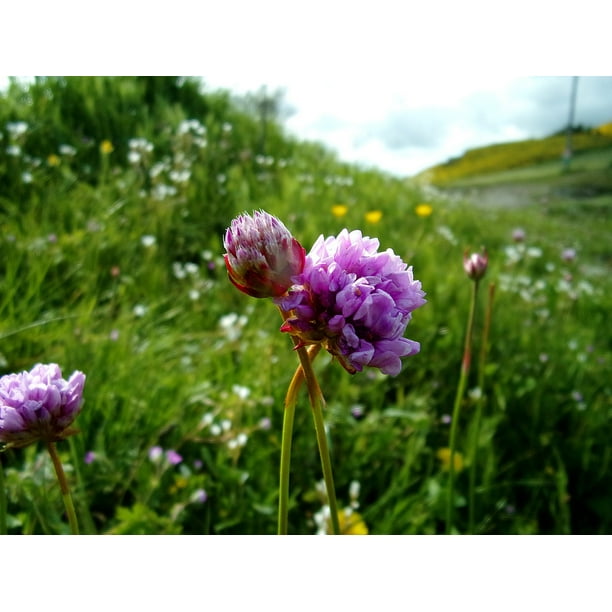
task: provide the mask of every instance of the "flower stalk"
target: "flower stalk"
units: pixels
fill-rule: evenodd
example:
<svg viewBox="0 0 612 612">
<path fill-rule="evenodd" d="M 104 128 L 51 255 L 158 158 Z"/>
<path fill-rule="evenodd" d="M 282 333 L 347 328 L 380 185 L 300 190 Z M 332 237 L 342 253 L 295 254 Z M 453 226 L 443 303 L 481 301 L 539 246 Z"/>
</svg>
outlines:
<svg viewBox="0 0 612 612">
<path fill-rule="evenodd" d="M 492 314 L 492 309 L 495 290 L 495 283 L 490 283 L 488 292 L 488 296 L 478 366 L 478 387 L 481 393 L 477 401 L 473 434 L 472 439 L 472 448 L 469 471 L 468 516 L 468 533 L 473 534 L 475 522 L 475 493 L 476 471 L 476 461 L 478 450 L 478 445 L 484 400 L 484 389 L 485 371 Z"/>
<path fill-rule="evenodd" d="M 330 510 L 330 514 L 332 529 L 334 535 L 341 535 L 340 527 L 338 515 L 338 510 L 330 456 L 324 422 L 322 408 L 324 404 L 324 399 L 312 367 L 311 360 L 308 353 L 304 347 L 298 347 L 297 351 L 305 378 L 315 426 L 318 447 Z"/>
<path fill-rule="evenodd" d="M 4 472 L 4 468 L 2 460 L 2 456 L 0 454 L 0 535 L 7 535 L 7 498 L 6 494 Z"/>
<path fill-rule="evenodd" d="M 67 480 L 57 451 L 55 442 L 47 442 L 47 449 L 52 460 L 62 495 L 71 531 L 73 535 L 78 535 L 79 531 L 77 519 Z"/>
</svg>

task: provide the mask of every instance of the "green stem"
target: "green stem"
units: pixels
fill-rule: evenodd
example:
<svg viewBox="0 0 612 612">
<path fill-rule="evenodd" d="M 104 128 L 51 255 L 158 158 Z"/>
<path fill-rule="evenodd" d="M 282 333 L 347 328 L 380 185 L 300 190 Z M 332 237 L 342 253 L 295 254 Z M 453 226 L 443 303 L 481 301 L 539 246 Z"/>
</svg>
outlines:
<svg viewBox="0 0 612 612">
<path fill-rule="evenodd" d="M 285 400 L 281 445 L 280 476 L 279 491 L 278 524 L 278 535 L 286 535 L 288 531 L 288 508 L 290 464 L 292 441 L 292 436 L 296 401 L 298 390 L 304 378 L 301 365 L 298 365 L 288 389 Z"/>
<path fill-rule="evenodd" d="M 7 501 L 5 485 L 4 473 L 4 469 L 2 460 L 2 456 L 0 454 L 0 535 L 7 535 Z"/>
<path fill-rule="evenodd" d="M 55 442 L 47 442 L 47 448 L 52 460 L 55 470 L 60 488 L 66 511 L 70 526 L 73 535 L 79 535 L 79 530 L 75 510 L 65 474 L 56 448 Z"/>
<path fill-rule="evenodd" d="M 316 435 L 330 510 L 333 535 L 340 535 L 340 528 L 338 516 L 338 511 L 330 457 L 324 423 L 322 408 L 324 401 L 322 394 L 312 367 L 311 360 L 306 350 L 302 347 L 296 347 L 296 348 L 305 377 L 314 420 Z"/>
<path fill-rule="evenodd" d="M 478 387 L 480 391 L 480 396 L 477 401 L 473 436 L 472 437 L 472 449 L 470 466 L 469 471 L 469 504 L 468 533 L 473 534 L 475 522 L 475 493 L 476 471 L 476 460 L 478 452 L 478 445 L 484 400 L 484 389 L 485 371 L 492 314 L 492 310 L 495 288 L 495 284 L 491 283 L 489 286 L 488 298 L 479 357 L 478 370 Z"/>
<path fill-rule="evenodd" d="M 479 284 L 478 280 L 474 280 L 470 306 L 468 317 L 463 355 L 459 380 L 453 408 L 450 437 L 450 450 L 449 483 L 446 513 L 446 533 L 450 534 L 452 530 L 454 503 L 455 468 L 454 459 L 459 416 L 461 403 L 464 395 L 471 362 L 471 345 L 476 299 Z"/>
<path fill-rule="evenodd" d="M 278 535 L 286 535 L 288 531 L 288 509 L 290 465 L 294 417 L 298 391 L 305 378 L 303 369 L 301 363 L 297 368 L 291 381 L 285 399 L 285 408 L 281 444 L 280 476 L 279 491 L 278 528 Z M 320 345 L 313 345 L 308 352 L 309 360 L 312 361 L 320 350 Z M 294 340 L 297 347 L 298 341 Z"/>
<path fill-rule="evenodd" d="M 83 450 L 81 446 L 83 439 L 79 436 L 70 436 L 68 440 L 70 447 L 70 452 L 76 478 L 77 492 L 76 498 L 77 502 L 78 514 L 81 520 L 82 532 L 91 535 L 96 533 L 94 522 L 90 512 L 88 502 L 84 493 L 86 490 L 84 484 L 80 463 L 84 454 Z"/>
</svg>

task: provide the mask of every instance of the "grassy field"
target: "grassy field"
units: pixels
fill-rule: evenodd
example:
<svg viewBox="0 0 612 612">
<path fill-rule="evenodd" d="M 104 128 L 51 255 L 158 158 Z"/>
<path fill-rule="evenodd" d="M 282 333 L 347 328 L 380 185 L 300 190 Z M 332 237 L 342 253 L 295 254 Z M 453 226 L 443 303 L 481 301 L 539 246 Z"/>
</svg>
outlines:
<svg viewBox="0 0 612 612">
<path fill-rule="evenodd" d="M 406 336 L 421 343 L 420 354 L 406 359 L 397 378 L 372 370 L 350 375 L 323 353 L 314 364 L 327 404 L 325 415 L 339 504 L 360 517 L 352 531 L 376 534 L 433 534 L 446 532 L 450 422 L 459 376 L 471 288 L 462 266 L 463 251 L 487 248 L 490 266 L 479 287 L 474 335 L 474 359 L 458 421 L 453 533 L 494 534 L 611 533 L 612 524 L 611 418 L 612 414 L 610 309 L 612 302 L 610 151 L 585 151 L 576 156 L 568 173 L 555 170 L 556 161 L 479 177 L 441 189 L 343 163 L 318 144 L 294 141 L 278 123 L 239 106 L 224 92 L 202 94 L 192 81 L 161 78 L 42 79 L 26 89 L 13 85 L 0 101 L 0 374 L 19 372 L 39 363 L 59 362 L 66 376 L 77 368 L 87 375 L 84 407 L 76 422 L 81 433 L 58 445 L 71 486 L 82 532 L 102 534 L 271 534 L 276 532 L 280 446 L 284 395 L 298 363 L 289 338 L 279 332 L 280 317 L 271 303 L 241 295 L 228 281 L 222 259 L 224 230 L 238 213 L 262 209 L 280 218 L 308 251 L 319 234 L 337 234 L 342 228 L 361 229 L 411 264 L 429 302 L 415 312 Z M 35 445 L 2 453 L 9 533 L 68 533 L 63 504 L 45 449 Z M 295 415 L 288 532 L 317 534 L 325 501 L 313 424 L 305 392 Z M 478 188 L 528 194 L 516 205 L 499 205 L 478 197 Z M 487 297 L 495 287 L 487 358 L 480 358 Z"/>
</svg>

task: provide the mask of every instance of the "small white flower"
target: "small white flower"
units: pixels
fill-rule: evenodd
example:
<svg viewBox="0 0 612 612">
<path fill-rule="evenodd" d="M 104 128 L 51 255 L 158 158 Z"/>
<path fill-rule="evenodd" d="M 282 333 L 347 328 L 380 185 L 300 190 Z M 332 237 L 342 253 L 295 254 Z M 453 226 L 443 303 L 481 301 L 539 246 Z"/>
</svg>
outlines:
<svg viewBox="0 0 612 612">
<path fill-rule="evenodd" d="M 149 248 L 154 246 L 156 243 L 156 237 L 152 235 L 143 235 L 141 238 L 141 244 L 145 247 Z"/>
<path fill-rule="evenodd" d="M 214 420 L 214 415 L 211 413 L 205 413 L 202 418 L 200 422 L 203 427 L 204 427 L 208 426 L 212 424 Z"/>
<path fill-rule="evenodd" d="M 186 277 L 186 273 L 184 268 L 182 264 L 179 262 L 173 262 L 172 267 L 175 278 L 179 279 L 183 279 Z"/>
<path fill-rule="evenodd" d="M 237 445 L 240 447 L 244 447 L 246 444 L 248 440 L 248 436 L 246 433 L 242 432 L 241 434 L 240 432 L 236 438 Z"/>
<path fill-rule="evenodd" d="M 184 264 L 184 269 L 186 273 L 192 276 L 196 276 L 198 274 L 199 270 L 199 269 L 198 265 L 192 262 L 188 262 Z"/>
<path fill-rule="evenodd" d="M 68 156 L 74 156 L 77 152 L 76 148 L 70 145 L 66 144 L 61 144 L 59 147 L 59 152 L 61 155 Z"/>
<path fill-rule="evenodd" d="M 134 306 L 133 310 L 133 314 L 137 317 L 141 317 L 145 315 L 147 311 L 147 307 L 141 304 L 138 304 Z"/>
<path fill-rule="evenodd" d="M 14 137 L 20 136 L 26 132 L 28 128 L 28 124 L 23 121 L 17 121 L 13 122 L 10 122 L 5 125 L 10 134 Z"/>
<path fill-rule="evenodd" d="M 239 398 L 244 399 L 248 398 L 251 392 L 250 388 L 245 386 L 235 384 L 234 386 L 233 384 L 232 390 Z"/>
<path fill-rule="evenodd" d="M 468 391 L 468 394 L 471 399 L 475 401 L 479 400 L 482 396 L 482 392 L 480 388 L 476 387 Z"/>
<path fill-rule="evenodd" d="M 541 249 L 537 247 L 529 247 L 527 250 L 527 255 L 530 257 L 534 258 L 538 258 L 542 256 L 542 249 Z"/>
</svg>

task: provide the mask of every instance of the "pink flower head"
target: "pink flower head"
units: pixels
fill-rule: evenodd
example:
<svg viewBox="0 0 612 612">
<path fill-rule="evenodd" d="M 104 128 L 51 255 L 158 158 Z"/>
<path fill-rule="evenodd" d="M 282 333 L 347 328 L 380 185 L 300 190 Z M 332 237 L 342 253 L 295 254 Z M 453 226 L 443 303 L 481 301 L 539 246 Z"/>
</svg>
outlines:
<svg viewBox="0 0 612 612">
<path fill-rule="evenodd" d="M 484 275 L 487 269 L 488 263 L 488 256 L 484 248 L 482 253 L 473 253 L 468 256 L 468 252 L 464 252 L 463 265 L 466 273 L 471 280 L 480 280 Z"/>
<path fill-rule="evenodd" d="M 561 256 L 562 260 L 566 262 L 571 262 L 575 260 L 576 258 L 576 250 L 572 248 L 566 248 L 562 250 Z"/>
<path fill-rule="evenodd" d="M 39 440 L 50 442 L 60 440 L 76 432 L 68 429 L 80 411 L 83 403 L 83 389 L 86 377 L 81 371 L 75 371 L 68 380 L 64 380 L 59 366 L 55 364 L 37 364 L 30 371 L 6 375 L 0 378 L 0 442 L 7 447 L 23 447 Z"/>
<path fill-rule="evenodd" d="M 241 291 L 256 298 L 278 297 L 284 294 L 292 284 L 292 277 L 302 272 L 305 259 L 305 250 L 279 219 L 263 211 L 255 211 L 252 217 L 247 214 L 241 215 L 233 220 L 230 227 L 226 231 L 223 242 L 226 253 L 224 257 L 230 281 Z"/>
<path fill-rule="evenodd" d="M 174 450 L 171 449 L 166 451 L 166 458 L 169 464 L 172 465 L 177 465 L 181 463 L 183 459 L 181 455 Z"/>
<path fill-rule="evenodd" d="M 280 330 L 299 337 L 302 344 L 321 343 L 351 373 L 362 370 L 364 366 L 377 367 L 385 374 L 396 375 L 401 371 L 401 357 L 416 354 L 420 349 L 419 343 L 402 337 L 411 318 L 411 312 L 425 303 L 421 283 L 413 279 L 412 270 L 390 249 L 378 253 L 379 240 L 361 236 L 361 231 L 343 229 L 337 237 L 319 237 L 307 257 L 303 273 L 295 278 L 296 283 L 287 295 L 274 300 L 288 316 Z"/>
</svg>

